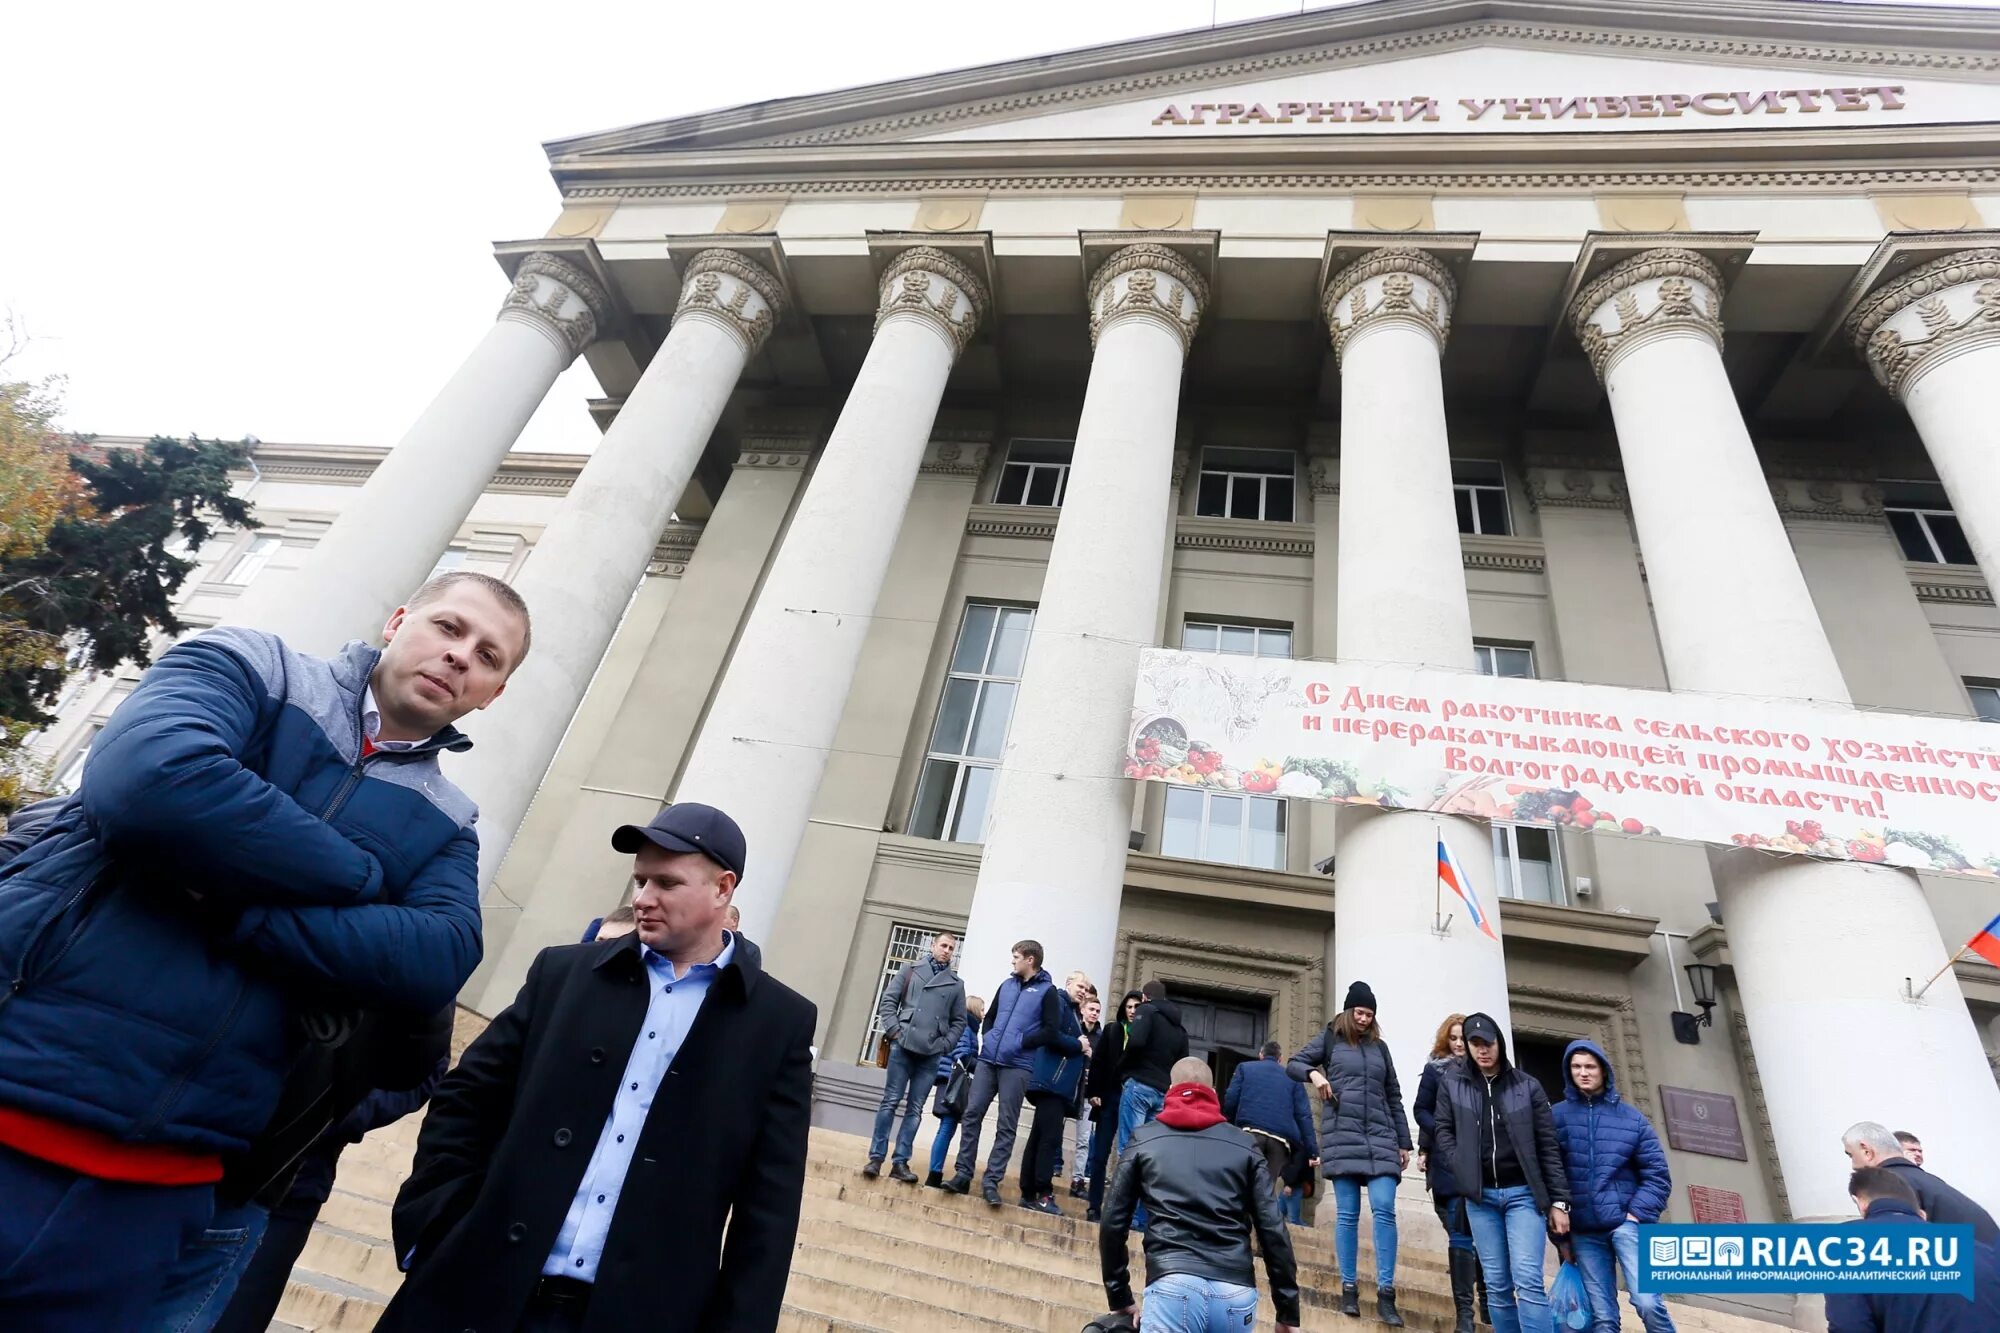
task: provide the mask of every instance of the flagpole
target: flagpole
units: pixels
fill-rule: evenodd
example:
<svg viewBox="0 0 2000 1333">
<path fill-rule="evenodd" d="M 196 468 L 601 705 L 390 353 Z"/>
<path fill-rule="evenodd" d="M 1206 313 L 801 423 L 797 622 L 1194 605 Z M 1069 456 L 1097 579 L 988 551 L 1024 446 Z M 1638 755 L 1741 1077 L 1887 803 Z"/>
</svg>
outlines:
<svg viewBox="0 0 2000 1333">
<path fill-rule="evenodd" d="M 1920 1000 L 1932 985 L 1954 966 L 1957 961 L 1965 955 L 1969 948 L 1969 944 L 1961 947 L 1926 983 L 1924 987 L 1916 991 L 1909 997 L 1913 1000 Z"/>
</svg>

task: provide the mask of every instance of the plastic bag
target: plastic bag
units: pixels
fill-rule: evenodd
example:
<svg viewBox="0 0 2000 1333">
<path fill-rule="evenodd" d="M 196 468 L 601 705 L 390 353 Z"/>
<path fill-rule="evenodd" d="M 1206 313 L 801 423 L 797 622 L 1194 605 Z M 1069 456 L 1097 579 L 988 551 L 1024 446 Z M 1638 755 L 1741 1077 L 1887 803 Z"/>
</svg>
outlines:
<svg viewBox="0 0 2000 1333">
<path fill-rule="evenodd" d="M 1580 1269 L 1575 1262 L 1563 1262 L 1550 1288 L 1550 1303 L 1554 1326 L 1558 1329 L 1566 1329 L 1580 1333 L 1591 1326 L 1592 1316 L 1589 1298 Z"/>
</svg>

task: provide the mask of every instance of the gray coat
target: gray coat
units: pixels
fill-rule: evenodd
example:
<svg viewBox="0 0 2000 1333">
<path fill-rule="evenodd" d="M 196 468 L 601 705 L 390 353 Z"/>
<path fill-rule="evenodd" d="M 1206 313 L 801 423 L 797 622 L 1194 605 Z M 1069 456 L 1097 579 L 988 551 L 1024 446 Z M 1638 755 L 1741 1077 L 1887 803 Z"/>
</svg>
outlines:
<svg viewBox="0 0 2000 1333">
<path fill-rule="evenodd" d="M 950 1051 L 956 1044 L 967 1022 L 965 985 L 955 973 L 927 957 L 906 965 L 884 992 L 878 1009 L 879 1029 L 909 1055 L 935 1057 Z"/>
<path fill-rule="evenodd" d="M 1333 1104 L 1322 1103 L 1320 1144 L 1321 1168 L 1324 1177 L 1399 1175 L 1402 1169 L 1398 1151 L 1411 1149 L 1412 1143 L 1400 1087 L 1388 1046 L 1378 1039 L 1354 1045 L 1334 1036 L 1330 1026 L 1321 1030 L 1286 1066 L 1291 1078 L 1307 1083 L 1314 1068 L 1325 1074 L 1337 1097 Z"/>
</svg>

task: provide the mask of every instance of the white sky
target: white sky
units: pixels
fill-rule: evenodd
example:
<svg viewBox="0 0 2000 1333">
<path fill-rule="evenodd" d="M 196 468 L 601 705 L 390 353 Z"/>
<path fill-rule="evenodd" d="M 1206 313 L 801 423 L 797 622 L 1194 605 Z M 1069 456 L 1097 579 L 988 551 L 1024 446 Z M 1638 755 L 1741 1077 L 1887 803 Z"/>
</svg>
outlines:
<svg viewBox="0 0 2000 1333">
<path fill-rule="evenodd" d="M 312 443 L 392 445 L 491 322 L 506 287 L 489 242 L 542 235 L 559 210 L 541 142 L 696 111 L 1208 25 L 1212 0 L 1004 0 L 996 6 L 767 0 L 762 4 L 364 0 L 337 6 L 75 1 L 11 6 L 0 100 L 0 298 L 36 340 L 11 371 L 67 374 L 67 426 L 106 434 L 188 434 Z M 518 447 L 587 451 L 597 436 L 583 405 L 598 389 L 581 359 L 557 385 Z M 1213 0 L 1222 23 L 1298 9 L 1268 0 Z"/>
</svg>

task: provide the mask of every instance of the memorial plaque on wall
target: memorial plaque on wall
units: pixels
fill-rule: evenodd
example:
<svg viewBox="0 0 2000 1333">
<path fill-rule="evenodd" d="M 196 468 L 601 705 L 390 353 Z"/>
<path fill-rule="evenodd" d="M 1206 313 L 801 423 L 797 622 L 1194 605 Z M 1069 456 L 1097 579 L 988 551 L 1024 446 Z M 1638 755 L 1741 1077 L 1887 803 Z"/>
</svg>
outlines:
<svg viewBox="0 0 2000 1333">
<path fill-rule="evenodd" d="M 1701 1224 L 1715 1224 L 1747 1222 L 1742 1196 L 1736 1192 L 1708 1186 L 1690 1185 L 1688 1189 L 1693 1223 Z"/>
<path fill-rule="evenodd" d="M 1723 1094 L 1663 1086 L 1660 1090 L 1665 1110 L 1668 1140 L 1671 1146 L 1682 1151 L 1746 1161 L 1748 1157 L 1735 1099 Z"/>
</svg>

